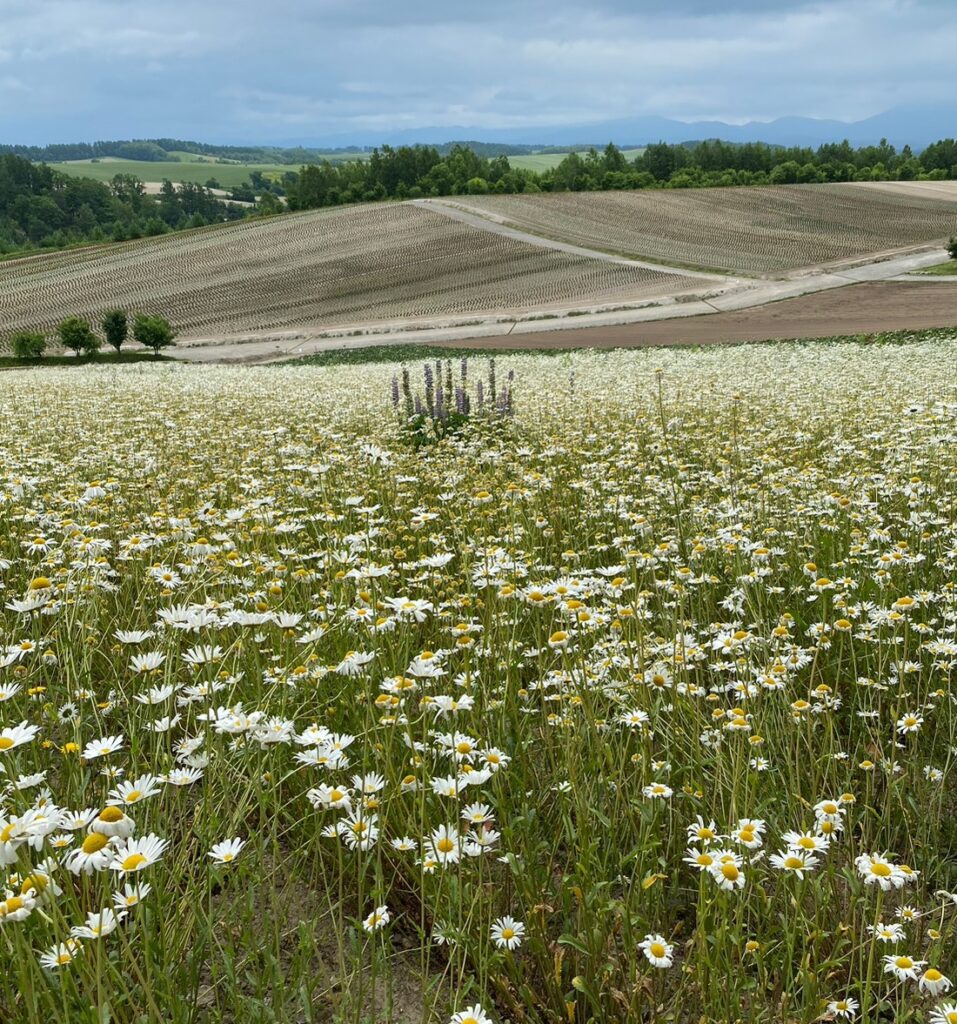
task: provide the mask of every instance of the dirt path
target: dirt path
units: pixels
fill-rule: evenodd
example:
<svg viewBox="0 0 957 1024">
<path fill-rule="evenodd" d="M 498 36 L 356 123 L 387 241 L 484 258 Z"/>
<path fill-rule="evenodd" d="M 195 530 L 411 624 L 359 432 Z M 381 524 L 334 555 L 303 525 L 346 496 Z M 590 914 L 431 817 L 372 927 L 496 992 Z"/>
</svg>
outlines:
<svg viewBox="0 0 957 1024">
<path fill-rule="evenodd" d="M 449 347 L 514 348 L 636 347 L 663 345 L 691 345 L 864 334 L 885 331 L 957 326 L 957 283 L 932 283 L 891 281 L 850 285 L 842 289 L 790 299 L 755 308 L 673 320 L 591 328 L 516 334 L 505 337 L 449 341 Z"/>
<path fill-rule="evenodd" d="M 412 205 L 421 207 L 476 228 L 541 248 L 567 253 L 614 264 L 652 270 L 684 277 L 699 279 L 712 285 L 741 283 L 738 278 L 717 271 L 705 273 L 656 263 L 633 259 L 598 250 L 583 247 L 523 231 L 510 225 L 495 214 L 477 209 L 456 201 L 440 199 L 419 199 L 411 201 Z"/>
</svg>

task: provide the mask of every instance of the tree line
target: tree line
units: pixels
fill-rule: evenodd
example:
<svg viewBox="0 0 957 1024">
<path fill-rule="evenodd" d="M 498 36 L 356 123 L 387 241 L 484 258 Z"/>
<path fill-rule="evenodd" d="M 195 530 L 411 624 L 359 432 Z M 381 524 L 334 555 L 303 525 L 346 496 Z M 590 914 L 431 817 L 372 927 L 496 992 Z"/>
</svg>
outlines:
<svg viewBox="0 0 957 1024">
<path fill-rule="evenodd" d="M 246 215 L 246 209 L 218 198 L 203 186 L 186 183 L 178 189 L 166 181 L 159 196 L 148 195 L 142 182 L 130 175 L 116 175 L 109 184 L 65 175 L 46 165 L 34 163 L 11 154 L 0 155 L 0 254 L 39 248 L 62 248 L 72 244 L 127 239 L 161 234 L 168 231 L 237 219 Z"/>
<path fill-rule="evenodd" d="M 570 152 L 556 167 L 539 172 L 511 166 L 506 155 L 484 156 L 464 146 L 455 146 L 444 156 L 435 146 L 381 147 L 368 160 L 339 164 L 324 161 L 303 167 L 295 178 L 288 174 L 285 188 L 289 209 L 306 209 L 348 203 L 462 194 L 513 193 L 750 185 L 957 178 L 957 141 L 947 138 L 927 147 L 918 157 L 906 146 L 899 151 L 885 140 L 876 146 L 852 147 L 847 141 L 816 147 L 779 147 L 759 143 L 731 144 L 715 140 L 692 144 L 652 144 L 631 161 L 611 142 L 602 151 Z"/>
<path fill-rule="evenodd" d="M 73 351 L 78 358 L 95 356 L 102 345 L 102 340 L 96 333 L 88 320 L 72 315 L 60 322 L 56 329 L 57 340 L 62 347 Z M 133 315 L 132 330 L 133 339 L 153 351 L 155 357 L 160 351 L 174 343 L 175 334 L 167 319 L 155 314 L 137 313 Z M 130 333 L 130 319 L 126 311 L 121 309 L 111 309 L 104 314 L 100 324 L 105 341 L 119 354 Z M 36 330 L 21 330 L 11 336 L 10 345 L 15 357 L 25 360 L 39 360 L 47 349 L 47 337 L 43 332 Z"/>
</svg>

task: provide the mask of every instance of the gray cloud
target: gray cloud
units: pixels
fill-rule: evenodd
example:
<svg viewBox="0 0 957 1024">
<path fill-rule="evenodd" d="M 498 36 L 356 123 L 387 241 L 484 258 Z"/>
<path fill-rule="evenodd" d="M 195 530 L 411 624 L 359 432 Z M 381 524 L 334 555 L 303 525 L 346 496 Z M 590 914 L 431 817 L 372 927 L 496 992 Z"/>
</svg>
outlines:
<svg viewBox="0 0 957 1024">
<path fill-rule="evenodd" d="M 483 3 L 418 0 L 404 6 L 389 0 L 284 0 L 272 6 L 252 0 L 0 0 L 0 50 L 5 86 L 0 82 L 0 141 L 38 142 L 113 137 L 168 135 L 224 141 L 306 140 L 361 130 L 373 132 L 432 125 L 483 128 L 594 122 L 649 113 L 684 119 L 763 120 L 789 114 L 857 120 L 896 105 L 946 98 L 953 87 L 952 54 L 957 51 L 957 7 L 948 0 L 685 0 L 487 0 Z"/>
</svg>

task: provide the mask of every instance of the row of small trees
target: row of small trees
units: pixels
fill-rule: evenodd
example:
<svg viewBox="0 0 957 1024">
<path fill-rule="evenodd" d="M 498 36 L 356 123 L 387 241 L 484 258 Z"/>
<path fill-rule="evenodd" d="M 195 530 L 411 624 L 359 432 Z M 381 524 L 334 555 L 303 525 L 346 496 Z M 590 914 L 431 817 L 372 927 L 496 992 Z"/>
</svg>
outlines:
<svg viewBox="0 0 957 1024">
<path fill-rule="evenodd" d="M 75 316 L 63 320 L 56 329 L 57 338 L 62 346 L 75 352 L 78 357 L 94 355 L 101 348 L 102 340 L 94 331 L 89 321 Z M 139 313 L 134 315 L 132 325 L 132 336 L 136 341 L 153 350 L 154 356 L 173 343 L 174 331 L 166 319 L 158 315 Z M 130 321 L 127 313 L 119 308 L 107 312 L 102 318 L 101 327 L 105 341 L 119 353 L 130 334 Z M 47 338 L 43 333 L 36 331 L 20 331 L 11 338 L 11 345 L 15 356 L 22 359 L 40 359 L 47 348 Z"/>
</svg>

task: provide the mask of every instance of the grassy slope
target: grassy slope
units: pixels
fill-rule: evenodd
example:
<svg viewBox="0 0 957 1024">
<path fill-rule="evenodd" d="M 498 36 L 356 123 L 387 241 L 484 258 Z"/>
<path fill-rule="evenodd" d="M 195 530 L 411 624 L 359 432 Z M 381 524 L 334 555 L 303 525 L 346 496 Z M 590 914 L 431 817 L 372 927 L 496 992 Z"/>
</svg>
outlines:
<svg viewBox="0 0 957 1024">
<path fill-rule="evenodd" d="M 416 362 L 434 359 L 451 359 L 454 365 L 461 358 L 500 359 L 518 355 L 529 355 L 567 358 L 577 352 L 586 352 L 590 354 L 619 353 L 622 349 L 573 348 L 537 349 L 522 348 L 519 341 L 513 349 L 500 349 L 456 347 L 452 348 L 439 344 L 411 343 L 378 345 L 359 348 L 334 349 L 286 361 L 283 365 L 327 365 Z M 818 344 L 901 345 L 952 338 L 955 331 L 939 328 L 920 330 L 889 331 L 872 334 L 792 339 L 788 340 L 774 339 L 758 342 L 743 342 L 740 344 L 778 346 L 813 343 Z M 681 346 L 686 350 L 704 351 L 714 346 L 701 345 L 697 346 Z"/>
<path fill-rule="evenodd" d="M 252 164 L 248 165 L 212 163 L 207 161 L 156 162 L 104 159 L 96 163 L 88 161 L 74 161 L 50 165 L 58 170 L 77 177 L 86 177 L 101 181 L 109 181 L 117 174 L 131 174 L 145 182 L 161 182 L 165 179 L 177 182 L 190 182 L 204 184 L 211 178 L 215 178 L 223 187 L 235 187 L 248 180 L 250 172 L 257 170 L 267 173 L 281 174 L 298 168 L 276 164 Z"/>
<path fill-rule="evenodd" d="M 568 155 L 567 151 L 559 153 L 544 153 L 508 156 L 509 164 L 514 168 L 521 168 L 541 172 L 556 166 Z M 632 160 L 644 152 L 643 148 L 622 150 L 626 160 Z"/>
<path fill-rule="evenodd" d="M 934 276 L 948 276 L 957 275 L 957 260 L 948 260 L 948 261 L 914 272 L 918 274 Z"/>
</svg>

